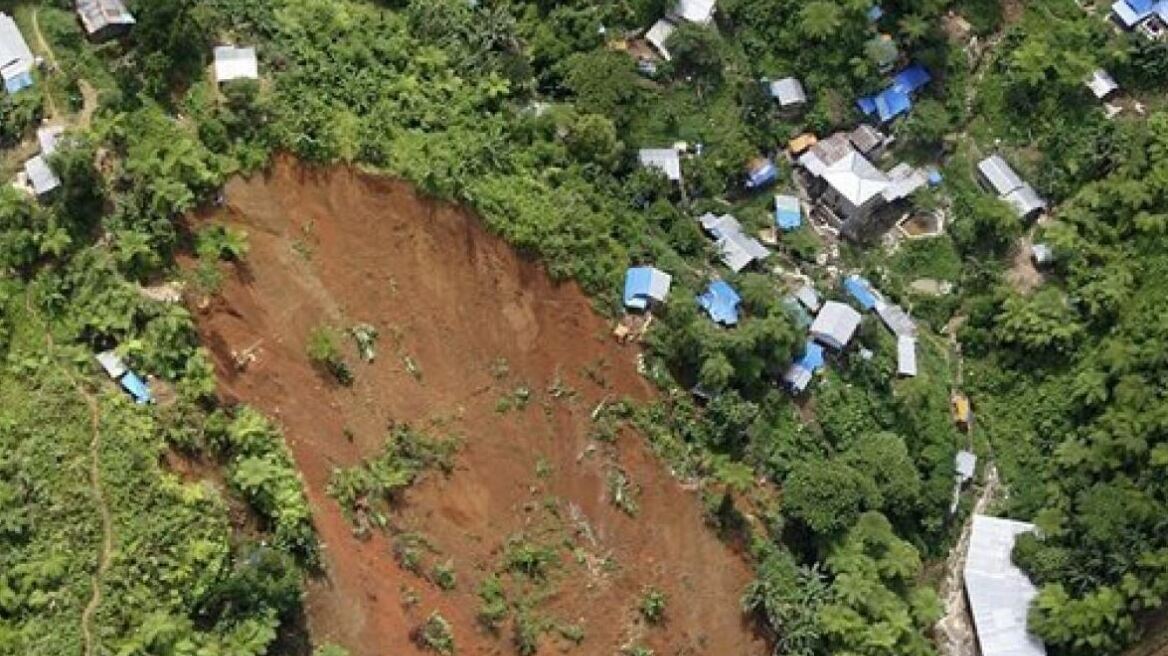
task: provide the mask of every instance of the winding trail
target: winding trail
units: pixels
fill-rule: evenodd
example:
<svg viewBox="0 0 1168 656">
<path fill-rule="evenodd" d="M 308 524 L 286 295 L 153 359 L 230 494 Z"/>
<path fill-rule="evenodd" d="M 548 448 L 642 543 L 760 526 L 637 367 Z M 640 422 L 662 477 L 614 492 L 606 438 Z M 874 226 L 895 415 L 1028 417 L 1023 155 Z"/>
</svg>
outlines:
<svg viewBox="0 0 1168 656">
<path fill-rule="evenodd" d="M 101 583 L 111 564 L 114 538 L 112 516 L 104 492 L 102 481 L 100 459 L 102 445 L 100 425 L 101 417 L 100 405 L 96 396 L 89 392 L 68 366 L 58 366 L 61 372 L 84 400 L 90 411 L 91 438 L 89 445 L 90 468 L 89 473 L 91 491 L 98 508 L 102 534 L 102 539 L 98 555 L 97 568 L 93 575 L 91 584 L 92 594 L 81 614 L 81 631 L 83 638 L 85 656 L 94 656 L 97 652 L 92 624 L 94 616 L 102 601 Z M 27 292 L 25 298 L 25 309 L 44 324 L 44 336 L 47 349 L 51 357 L 56 344 L 49 326 L 35 309 Z"/>
<path fill-rule="evenodd" d="M 81 615 L 81 627 L 85 648 L 85 656 L 93 656 L 96 652 L 92 628 L 93 618 L 102 600 L 101 584 L 110 565 L 113 547 L 113 539 L 112 518 L 102 485 L 100 462 L 101 441 L 100 422 L 100 408 L 97 399 L 83 388 L 69 373 L 78 392 L 82 395 L 90 409 L 92 434 L 90 445 L 90 483 L 93 494 L 98 506 L 102 529 L 102 540 L 99 552 L 97 569 L 92 579 L 92 594 Z"/>
</svg>

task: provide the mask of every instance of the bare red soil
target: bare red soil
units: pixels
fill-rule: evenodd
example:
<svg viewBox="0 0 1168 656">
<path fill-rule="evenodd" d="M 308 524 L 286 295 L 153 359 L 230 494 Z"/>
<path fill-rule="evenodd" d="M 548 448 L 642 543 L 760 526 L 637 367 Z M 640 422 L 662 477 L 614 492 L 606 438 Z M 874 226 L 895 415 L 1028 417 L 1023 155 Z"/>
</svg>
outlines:
<svg viewBox="0 0 1168 656">
<path fill-rule="evenodd" d="M 557 549 L 560 557 L 544 584 L 524 582 L 519 575 L 502 575 L 511 604 L 524 601 L 545 627 L 540 653 L 614 654 L 631 643 L 652 647 L 659 656 L 687 654 L 730 656 L 765 653 L 767 647 L 740 613 L 739 598 L 750 577 L 749 566 L 706 528 L 696 496 L 684 490 L 634 433 L 625 431 L 611 444 L 590 439 L 591 412 L 605 398 L 652 399 L 653 389 L 635 372 L 635 350 L 616 346 L 606 336 L 608 327 L 576 285 L 552 283 L 541 266 L 518 255 L 463 210 L 421 198 L 408 185 L 344 168 L 310 169 L 282 159 L 265 175 L 228 184 L 224 209 L 196 219 L 220 221 L 247 230 L 251 249 L 246 265 L 227 280 L 220 299 L 198 315 L 200 332 L 214 353 L 224 397 L 254 405 L 279 421 L 305 479 L 325 552 L 326 574 L 310 584 L 306 611 L 314 643 L 337 642 L 357 656 L 422 653 L 409 634 L 435 609 L 453 624 L 458 654 L 515 654 L 510 618 L 496 635 L 479 627 L 477 585 L 488 573 L 500 571 L 507 540 L 513 536 Z M 429 473 L 391 513 L 391 530 L 361 541 L 325 486 L 334 467 L 351 465 L 379 450 L 394 421 L 463 439 L 453 474 Z M 352 344 L 345 344 L 357 380 L 349 389 L 330 383 L 306 358 L 306 336 L 320 323 L 345 328 L 359 322 L 373 324 L 380 332 L 375 363 L 360 363 Z M 402 568 L 393 555 L 394 532 L 420 533 L 427 545 L 421 576 Z M 617 466 L 641 489 L 635 518 L 612 504 L 607 480 Z M 652 627 L 641 620 L 636 608 L 646 586 L 658 587 L 668 598 L 664 624 Z M 451 559 L 458 576 L 456 590 L 443 592 L 425 577 L 431 565 Z M 529 407 L 500 412 L 498 401 L 521 385 L 532 391 Z M 230 352 L 255 347 L 256 361 L 241 372 L 234 367 Z M 577 394 L 555 400 L 548 390 L 558 379 Z M 555 628 L 572 625 L 584 630 L 577 646 Z M 406 358 L 418 365 L 420 378 L 407 371 Z"/>
</svg>

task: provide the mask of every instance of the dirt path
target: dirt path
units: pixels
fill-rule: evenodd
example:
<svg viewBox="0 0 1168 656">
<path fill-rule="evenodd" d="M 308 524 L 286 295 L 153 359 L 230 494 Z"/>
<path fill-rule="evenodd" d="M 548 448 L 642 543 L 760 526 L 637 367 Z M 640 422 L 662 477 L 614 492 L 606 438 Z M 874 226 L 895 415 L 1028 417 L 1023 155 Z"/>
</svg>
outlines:
<svg viewBox="0 0 1168 656">
<path fill-rule="evenodd" d="M 971 534 L 972 520 L 965 522 L 959 541 L 951 552 L 939 592 L 945 607 L 945 615 L 934 627 L 935 640 L 943 656 L 977 656 L 976 636 L 970 618 L 963 587 L 963 572 Z M 986 470 L 984 487 L 970 515 L 983 513 L 989 503 L 995 499 L 999 489 L 999 479 L 996 467 L 991 463 Z"/>
<path fill-rule="evenodd" d="M 92 578 L 92 594 L 81 615 L 81 630 L 83 638 L 85 656 L 94 656 L 97 652 L 93 634 L 92 619 L 100 605 L 102 597 L 101 584 L 112 560 L 113 540 L 112 516 L 105 496 L 102 482 L 100 460 L 101 446 L 100 415 L 100 405 L 96 397 L 88 391 L 84 387 L 68 367 L 59 368 L 88 406 L 90 413 L 92 434 L 89 446 L 90 465 L 89 469 L 90 487 L 99 512 L 102 534 L 102 540 L 99 550 L 97 568 Z M 55 347 L 55 342 L 48 324 L 41 320 L 45 324 L 44 335 L 47 350 L 51 356 Z M 27 292 L 25 298 L 26 311 L 40 319 L 34 307 Z"/>
<path fill-rule="evenodd" d="M 101 585 L 111 561 L 113 545 L 112 517 L 103 491 L 100 463 L 101 440 L 100 423 L 100 409 L 97 399 L 82 388 L 78 382 L 74 381 L 78 391 L 85 399 L 90 408 L 92 435 L 90 446 L 90 485 L 99 509 L 102 529 L 102 541 L 99 553 L 97 569 L 92 580 L 92 594 L 82 613 L 81 626 L 86 656 L 92 656 L 97 653 L 93 635 L 92 620 L 102 600 Z"/>
<path fill-rule="evenodd" d="M 39 13 L 38 9 L 34 8 L 31 14 L 31 20 L 35 38 L 40 50 L 45 53 L 45 57 L 54 71 L 60 70 L 59 64 L 52 49 L 42 33 L 39 22 Z M 48 109 L 48 115 L 45 119 L 52 119 L 57 117 L 58 113 L 55 101 L 51 93 L 46 93 L 45 97 Z"/>
</svg>

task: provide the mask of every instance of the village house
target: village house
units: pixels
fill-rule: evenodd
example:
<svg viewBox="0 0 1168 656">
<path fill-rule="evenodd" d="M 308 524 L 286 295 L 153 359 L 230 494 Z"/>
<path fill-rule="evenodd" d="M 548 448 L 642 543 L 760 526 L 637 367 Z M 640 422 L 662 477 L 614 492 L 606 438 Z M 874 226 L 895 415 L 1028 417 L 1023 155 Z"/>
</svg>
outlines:
<svg viewBox="0 0 1168 656">
<path fill-rule="evenodd" d="M 758 189 L 774 183 L 778 177 L 778 168 L 771 159 L 762 157 L 752 159 L 748 164 L 746 172 L 747 176 L 745 183 L 746 189 Z"/>
<path fill-rule="evenodd" d="M 1046 203 L 1028 183 L 1024 182 L 1002 157 L 996 154 L 983 159 L 977 166 L 980 178 L 983 184 L 1011 206 L 1019 217 L 1025 219 L 1029 218 L 1045 209 Z"/>
<path fill-rule="evenodd" d="M 738 308 L 741 302 L 741 298 L 735 289 L 725 281 L 717 280 L 710 283 L 705 291 L 697 297 L 698 304 L 707 312 L 712 320 L 723 326 L 729 327 L 737 325 L 739 318 Z"/>
<path fill-rule="evenodd" d="M 626 308 L 637 310 L 645 310 L 655 303 L 663 303 L 666 299 L 672 283 L 672 278 L 669 274 L 650 266 L 631 267 L 626 271 L 623 299 Z"/>
<path fill-rule="evenodd" d="M 681 22 L 688 22 L 703 25 L 710 25 L 713 21 L 713 17 L 716 7 L 716 0 L 679 0 L 663 18 L 654 23 L 645 34 L 645 40 L 667 61 L 671 59 L 666 44 L 670 36 Z"/>
<path fill-rule="evenodd" d="M 61 181 L 51 168 L 43 155 L 38 154 L 26 161 L 23 168 L 24 174 L 29 188 L 37 198 L 43 198 L 61 186 Z"/>
<path fill-rule="evenodd" d="M 807 97 L 802 83 L 794 77 L 786 77 L 778 80 L 770 81 L 767 85 L 769 93 L 778 103 L 780 109 L 786 112 L 795 111 L 807 104 Z"/>
<path fill-rule="evenodd" d="M 802 224 L 802 208 L 799 200 L 796 196 L 784 194 L 775 195 L 775 207 L 774 214 L 776 227 L 783 232 L 788 232 L 799 228 Z"/>
<path fill-rule="evenodd" d="M 1100 100 L 1105 100 L 1119 89 L 1119 85 L 1114 79 L 1109 72 L 1103 69 L 1096 69 L 1087 80 L 1086 84 L 1096 98 Z"/>
<path fill-rule="evenodd" d="M 931 76 L 924 67 L 914 64 L 896 74 L 890 86 L 874 96 L 862 97 L 857 101 L 857 106 L 866 116 L 875 117 L 883 124 L 911 111 L 912 105 L 912 96 L 931 81 Z"/>
<path fill-rule="evenodd" d="M 823 306 L 813 322 L 810 331 L 813 338 L 821 343 L 837 350 L 843 350 L 848 345 L 859 326 L 861 321 L 861 316 L 856 310 L 845 304 L 833 301 L 828 301 Z"/>
<path fill-rule="evenodd" d="M 1154 39 L 1162 38 L 1168 29 L 1168 0 L 1117 0 L 1111 7 L 1111 18 L 1125 29 L 1130 30 L 1137 29 L 1148 37 Z"/>
<path fill-rule="evenodd" d="M 239 47 L 228 45 L 215 47 L 213 53 L 215 78 L 218 84 L 241 79 L 258 79 L 258 62 L 255 47 Z"/>
<path fill-rule="evenodd" d="M 901 335 L 897 337 L 897 372 L 898 376 L 907 377 L 915 377 L 919 371 L 917 371 L 916 338 Z"/>
<path fill-rule="evenodd" d="M 743 232 L 742 226 L 734 216 L 728 214 L 719 216 L 707 212 L 698 219 L 702 227 L 717 243 L 723 263 L 735 272 L 739 272 L 752 263 L 768 258 L 771 252 L 756 239 Z"/>
<path fill-rule="evenodd" d="M 639 150 L 638 156 L 641 167 L 657 170 L 661 172 L 670 180 L 679 184 L 682 180 L 680 154 L 676 148 L 646 148 Z"/>
<path fill-rule="evenodd" d="M 929 184 L 927 174 L 906 165 L 899 165 L 886 173 L 878 168 L 858 150 L 847 133 L 836 133 L 814 145 L 796 160 L 805 173 L 805 182 L 810 194 L 819 198 L 817 206 L 828 222 L 850 238 L 863 239 L 876 233 L 894 218 L 896 207 L 913 193 Z"/>
<path fill-rule="evenodd" d="M 803 392 L 807 389 L 815 374 L 825 366 L 824 348 L 814 341 L 808 341 L 805 345 L 802 355 L 784 372 L 782 379 L 791 391 L 797 394 Z"/>
<path fill-rule="evenodd" d="M 93 41 L 100 42 L 123 36 L 128 33 L 136 21 L 122 0 L 76 0 L 76 12 L 87 35 Z"/>
<path fill-rule="evenodd" d="M 963 572 L 965 590 L 980 651 L 987 656 L 1045 656 L 1046 652 L 1042 641 L 1028 631 L 1027 624 L 1030 604 L 1037 595 L 1037 589 L 1024 572 L 1013 563 L 1011 556 L 1017 536 L 1035 531 L 1035 526 L 1029 523 L 975 514 L 972 519 L 972 527 L 967 558 Z"/>
<path fill-rule="evenodd" d="M 33 85 L 32 71 L 36 64 L 36 60 L 13 18 L 5 13 L 0 13 L 0 76 L 3 80 L 6 91 L 11 95 Z"/>
</svg>

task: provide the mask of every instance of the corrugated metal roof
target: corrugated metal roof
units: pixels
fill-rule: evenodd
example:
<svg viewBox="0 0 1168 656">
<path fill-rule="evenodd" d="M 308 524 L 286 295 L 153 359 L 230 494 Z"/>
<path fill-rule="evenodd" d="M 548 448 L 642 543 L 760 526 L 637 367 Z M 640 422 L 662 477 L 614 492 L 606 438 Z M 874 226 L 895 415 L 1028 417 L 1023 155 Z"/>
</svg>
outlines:
<svg viewBox="0 0 1168 656">
<path fill-rule="evenodd" d="M 882 321 L 889 330 L 899 337 L 915 337 L 917 332 L 915 324 L 907 313 L 898 305 L 886 302 L 882 300 L 877 300 L 875 307 L 876 312 Z"/>
<path fill-rule="evenodd" d="M 968 451 L 962 450 L 955 455 L 955 471 L 962 482 L 972 479 L 975 473 L 977 460 L 976 455 Z"/>
<path fill-rule="evenodd" d="M 1088 80 L 1087 85 L 1098 99 L 1103 99 L 1120 88 L 1113 77 L 1104 69 L 1098 69 L 1093 72 Z"/>
<path fill-rule="evenodd" d="M 770 253 L 763 244 L 743 232 L 741 225 L 736 218 L 729 214 L 718 216 L 707 213 L 700 217 L 699 221 L 706 232 L 716 240 L 724 263 L 735 272 L 740 271 L 756 259 L 760 260 L 769 257 Z"/>
<path fill-rule="evenodd" d="M 667 178 L 676 182 L 681 181 L 682 177 L 680 161 L 680 156 L 677 150 L 673 148 L 647 148 L 639 150 L 639 161 L 643 167 L 656 169 L 665 174 Z"/>
<path fill-rule="evenodd" d="M 985 180 L 1000 196 L 1004 196 L 1025 184 L 1022 180 L 1002 157 L 996 154 L 984 159 L 978 163 L 978 169 Z"/>
<path fill-rule="evenodd" d="M 626 306 L 636 309 L 645 309 L 651 301 L 664 302 L 670 288 L 672 279 L 670 275 L 653 267 L 646 266 L 629 268 L 626 273 L 624 292 L 624 302 Z"/>
<path fill-rule="evenodd" d="M 987 656 L 1045 656 L 1045 648 L 1041 641 L 1027 631 L 1027 619 L 1030 603 L 1037 594 L 1037 590 L 1026 574 L 1013 564 L 1011 554 L 1017 536 L 1035 530 L 1034 524 L 974 514 L 968 554 L 964 570 L 965 586 L 981 652 Z"/>
<path fill-rule="evenodd" d="M 121 358 L 113 350 L 108 350 L 96 354 L 95 358 L 106 372 L 109 377 L 113 379 L 118 379 L 127 372 L 127 368 Z"/>
<path fill-rule="evenodd" d="M 65 132 L 65 127 L 60 125 L 43 127 L 37 130 L 37 137 L 40 148 L 41 154 L 47 156 L 51 155 L 55 152 L 60 141 L 60 137 Z"/>
<path fill-rule="evenodd" d="M 854 309 L 842 303 L 830 301 L 825 304 L 816 317 L 810 329 L 812 336 L 819 341 L 834 348 L 841 349 L 847 346 L 859 325 L 861 320 L 860 314 Z"/>
<path fill-rule="evenodd" d="M 672 10 L 672 14 L 683 20 L 704 25 L 709 24 L 712 20 L 716 5 L 716 0 L 679 0 Z"/>
<path fill-rule="evenodd" d="M 667 61 L 671 60 L 671 55 L 666 47 L 666 43 L 670 35 L 676 30 L 676 26 L 672 21 L 663 18 L 657 21 L 646 33 L 645 38 L 661 55 Z"/>
<path fill-rule="evenodd" d="M 897 362 L 898 374 L 904 376 L 915 377 L 918 372 L 917 367 L 916 346 L 916 342 L 915 338 L 904 336 L 898 336 L 897 343 Z"/>
<path fill-rule="evenodd" d="M 842 158 L 829 166 L 822 174 L 823 179 L 841 196 L 857 208 L 863 206 L 867 201 L 880 194 L 891 184 L 887 176 L 857 151 L 852 150 Z"/>
<path fill-rule="evenodd" d="M 795 298 L 810 311 L 814 312 L 818 311 L 821 305 L 821 300 L 819 295 L 815 289 L 809 285 L 804 285 L 797 290 L 794 294 Z"/>
<path fill-rule="evenodd" d="M 23 167 L 33 190 L 37 196 L 47 194 L 60 186 L 61 181 L 51 169 L 43 156 L 37 155 L 28 160 Z"/>
<path fill-rule="evenodd" d="M 76 10 L 87 33 L 91 35 L 109 26 L 132 26 L 136 21 L 121 0 L 76 0 Z"/>
<path fill-rule="evenodd" d="M 228 45 L 215 47 L 213 51 L 216 80 L 220 83 L 238 79 L 258 79 L 258 62 L 255 47 L 237 47 Z"/>
<path fill-rule="evenodd" d="M 0 74 L 6 82 L 22 79 L 30 73 L 34 64 L 34 57 L 28 45 L 13 18 L 7 14 L 0 12 Z"/>
<path fill-rule="evenodd" d="M 799 80 L 793 77 L 788 77 L 770 82 L 769 89 L 772 96 L 777 99 L 781 107 L 786 107 L 805 104 L 807 99 L 803 85 Z"/>
<path fill-rule="evenodd" d="M 802 212 L 801 205 L 797 197 L 790 195 L 775 195 L 775 215 L 776 225 L 783 230 L 793 230 L 799 227 L 802 223 Z"/>
<path fill-rule="evenodd" d="M 1045 208 L 1045 202 L 1028 183 L 1024 183 L 1019 187 L 1002 198 L 1013 207 L 1015 211 L 1020 217 L 1025 218 Z"/>
</svg>

